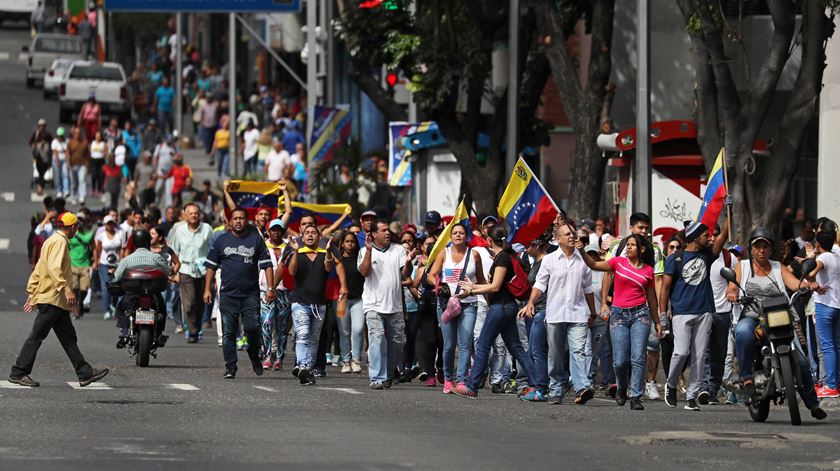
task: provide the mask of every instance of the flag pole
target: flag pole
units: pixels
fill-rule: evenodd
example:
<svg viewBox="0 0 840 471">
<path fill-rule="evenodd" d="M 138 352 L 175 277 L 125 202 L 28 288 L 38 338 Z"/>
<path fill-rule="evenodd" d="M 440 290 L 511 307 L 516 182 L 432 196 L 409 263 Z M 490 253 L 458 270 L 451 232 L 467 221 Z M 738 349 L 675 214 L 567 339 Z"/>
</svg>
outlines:
<svg viewBox="0 0 840 471">
<path fill-rule="evenodd" d="M 724 146 L 722 149 L 722 165 L 724 177 L 724 182 L 726 190 L 726 196 L 729 197 L 729 189 L 727 167 L 726 151 Z M 731 206 L 726 204 L 727 215 L 728 221 L 728 239 L 731 243 L 733 241 L 732 232 L 732 221 Z"/>
</svg>

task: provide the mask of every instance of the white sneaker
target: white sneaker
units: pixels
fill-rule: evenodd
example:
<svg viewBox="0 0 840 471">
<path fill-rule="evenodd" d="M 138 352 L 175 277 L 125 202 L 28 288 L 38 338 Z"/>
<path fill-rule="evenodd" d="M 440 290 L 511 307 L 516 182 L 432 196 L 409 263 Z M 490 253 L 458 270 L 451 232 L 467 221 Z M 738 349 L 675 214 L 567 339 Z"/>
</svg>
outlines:
<svg viewBox="0 0 840 471">
<path fill-rule="evenodd" d="M 351 373 L 351 367 L 349 363 L 350 362 L 346 362 L 342 365 L 341 372 L 342 373 Z"/>
<path fill-rule="evenodd" d="M 661 398 L 658 389 L 658 384 L 654 381 L 650 381 L 646 383 L 645 389 L 645 393 L 646 397 L 650 400 L 658 400 Z"/>
</svg>

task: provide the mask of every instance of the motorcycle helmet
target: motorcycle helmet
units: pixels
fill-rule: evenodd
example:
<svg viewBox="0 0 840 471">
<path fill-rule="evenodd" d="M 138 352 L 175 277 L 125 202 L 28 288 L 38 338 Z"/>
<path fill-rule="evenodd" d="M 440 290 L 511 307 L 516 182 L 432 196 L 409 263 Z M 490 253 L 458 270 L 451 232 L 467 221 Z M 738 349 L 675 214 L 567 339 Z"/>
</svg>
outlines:
<svg viewBox="0 0 840 471">
<path fill-rule="evenodd" d="M 145 229 L 138 229 L 133 231 L 132 238 L 135 249 L 139 248 L 150 249 L 151 245 L 151 236 L 149 231 Z"/>
<path fill-rule="evenodd" d="M 761 226 L 757 227 L 751 232 L 749 240 L 749 245 L 750 271 L 750 277 L 754 276 L 753 275 L 752 262 L 752 247 L 756 241 L 763 240 L 770 244 L 772 248 L 774 245 L 774 237 L 772 232 L 768 228 Z"/>
</svg>

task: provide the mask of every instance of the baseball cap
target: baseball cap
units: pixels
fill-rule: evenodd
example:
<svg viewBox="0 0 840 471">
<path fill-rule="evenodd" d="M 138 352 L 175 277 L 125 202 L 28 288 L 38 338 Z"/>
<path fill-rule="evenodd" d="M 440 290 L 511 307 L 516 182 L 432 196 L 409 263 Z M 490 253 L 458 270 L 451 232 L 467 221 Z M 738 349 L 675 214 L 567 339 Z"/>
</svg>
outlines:
<svg viewBox="0 0 840 471">
<path fill-rule="evenodd" d="M 374 218 L 378 217 L 376 212 L 372 210 L 366 210 L 361 214 L 360 219 L 364 219 L 370 217 Z"/>
<path fill-rule="evenodd" d="M 277 218 L 270 221 L 268 228 L 271 229 L 275 227 L 279 227 L 285 230 L 285 226 L 282 220 L 282 219 Z"/>
<path fill-rule="evenodd" d="M 591 252 L 600 253 L 600 251 L 598 245 L 599 244 L 590 244 L 586 246 L 584 250 L 588 253 Z"/>
<path fill-rule="evenodd" d="M 438 211 L 433 210 L 427 212 L 425 216 L 424 220 L 426 224 L 438 224 L 442 221 L 442 217 Z"/>
<path fill-rule="evenodd" d="M 493 224 L 498 224 L 498 218 L 492 215 L 488 215 L 482 219 L 481 224 L 483 226 L 490 222 L 495 223 Z"/>
<path fill-rule="evenodd" d="M 116 221 L 113 216 L 109 215 L 106 215 L 103 219 L 103 224 L 114 223 L 116 224 Z"/>
<path fill-rule="evenodd" d="M 39 126 L 43 126 L 47 124 L 47 123 L 46 119 L 42 118 L 40 118 L 37 123 Z"/>
<path fill-rule="evenodd" d="M 79 222 L 77 216 L 71 212 L 65 212 L 58 215 L 58 220 L 61 227 L 71 227 L 75 225 Z"/>
</svg>

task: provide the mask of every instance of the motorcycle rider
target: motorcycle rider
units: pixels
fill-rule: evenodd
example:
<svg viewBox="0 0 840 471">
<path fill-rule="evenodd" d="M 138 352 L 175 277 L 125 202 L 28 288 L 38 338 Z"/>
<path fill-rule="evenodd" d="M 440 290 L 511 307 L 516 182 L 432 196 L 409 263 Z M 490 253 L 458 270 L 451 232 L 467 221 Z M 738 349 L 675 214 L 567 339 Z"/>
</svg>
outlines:
<svg viewBox="0 0 840 471">
<path fill-rule="evenodd" d="M 800 282 L 792 272 L 788 270 L 778 261 L 770 260 L 774 244 L 773 232 L 764 227 L 757 227 L 752 232 L 749 239 L 749 257 L 741 261 L 734 270 L 738 284 L 742 286 L 747 296 L 754 298 L 759 303 L 774 297 L 783 296 L 788 297 L 786 289 L 796 292 L 800 287 Z M 734 311 L 736 352 L 740 367 L 740 377 L 744 394 L 751 398 L 755 392 L 755 386 L 753 381 L 755 341 L 759 335 L 756 331 L 760 321 L 741 315 L 743 310 L 736 307 Z M 800 394 L 804 404 L 811 412 L 811 416 L 821 421 L 828 416 L 819 406 L 819 402 L 815 392 L 813 380 L 808 366 L 797 348 L 794 353 L 800 366 L 802 386 Z M 739 291 L 736 285 L 730 283 L 727 292 L 727 299 L 735 304 L 739 298 Z"/>
<path fill-rule="evenodd" d="M 114 274 L 114 282 L 119 282 L 126 271 L 140 268 L 160 270 L 168 277 L 173 276 L 169 261 L 160 254 L 151 252 L 151 236 L 149 231 L 145 229 L 137 229 L 132 232 L 132 239 L 135 251 L 121 260 Z M 118 302 L 116 312 L 117 326 L 120 330 L 120 334 L 116 348 L 123 348 L 127 345 L 128 325 L 128 319 L 125 311 L 133 306 L 139 294 L 133 293 L 126 293 Z M 164 330 L 166 318 L 166 306 L 161 293 L 154 293 L 156 308 L 161 310 L 163 320 L 157 323 L 155 337 L 158 346 L 163 346 L 169 336 L 161 335 Z"/>
</svg>

